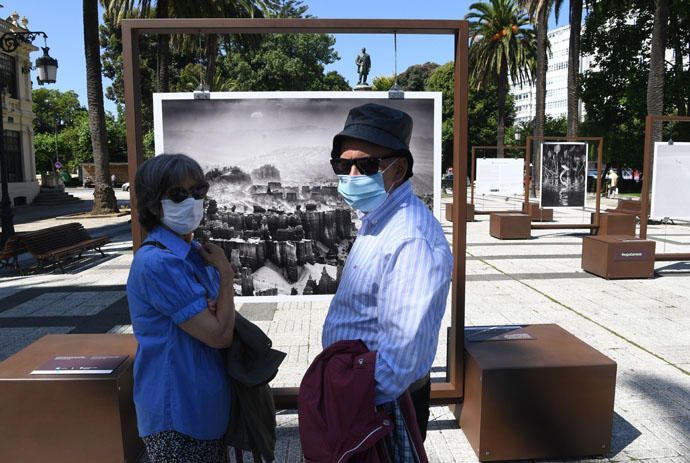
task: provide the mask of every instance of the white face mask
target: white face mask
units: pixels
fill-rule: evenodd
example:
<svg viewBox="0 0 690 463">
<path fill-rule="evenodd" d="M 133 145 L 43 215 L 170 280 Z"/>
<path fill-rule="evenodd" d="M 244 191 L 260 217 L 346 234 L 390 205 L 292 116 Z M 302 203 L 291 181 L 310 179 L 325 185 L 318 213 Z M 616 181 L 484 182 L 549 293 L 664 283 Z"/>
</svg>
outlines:
<svg viewBox="0 0 690 463">
<path fill-rule="evenodd" d="M 176 203 L 169 199 L 162 199 L 161 201 L 163 212 L 162 223 L 167 227 L 176 233 L 182 235 L 193 232 L 198 227 L 202 220 L 204 211 L 203 207 L 204 199 L 197 200 L 192 197 L 189 197 L 182 202 Z"/>
</svg>

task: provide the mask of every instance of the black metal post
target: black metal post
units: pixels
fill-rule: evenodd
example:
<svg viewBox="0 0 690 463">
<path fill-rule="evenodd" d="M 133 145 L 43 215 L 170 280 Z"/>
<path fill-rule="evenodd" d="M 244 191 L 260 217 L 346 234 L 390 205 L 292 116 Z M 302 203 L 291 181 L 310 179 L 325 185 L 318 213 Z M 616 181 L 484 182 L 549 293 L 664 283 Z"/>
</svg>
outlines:
<svg viewBox="0 0 690 463">
<path fill-rule="evenodd" d="M 2 236 L 0 241 L 0 245 L 4 246 L 5 242 L 14 234 L 13 213 L 8 188 L 8 167 L 4 145 L 3 104 L 4 82 L 0 82 L 0 177 L 2 188 L 2 198 L 0 202 L 1 212 L 1 216 Z"/>
</svg>

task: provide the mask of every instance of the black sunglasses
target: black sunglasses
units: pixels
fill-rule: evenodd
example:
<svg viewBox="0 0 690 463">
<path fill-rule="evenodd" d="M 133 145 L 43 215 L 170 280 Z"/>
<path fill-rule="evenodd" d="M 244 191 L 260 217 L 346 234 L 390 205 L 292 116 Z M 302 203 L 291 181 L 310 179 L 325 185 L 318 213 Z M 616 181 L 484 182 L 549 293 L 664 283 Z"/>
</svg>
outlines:
<svg viewBox="0 0 690 463">
<path fill-rule="evenodd" d="M 199 200 L 205 198 L 208 192 L 209 188 L 209 184 L 205 182 L 190 188 L 192 189 L 188 190 L 182 187 L 178 186 L 173 187 L 168 190 L 165 196 L 171 200 L 175 203 L 179 203 L 187 199 L 191 195 L 194 199 Z"/>
<path fill-rule="evenodd" d="M 403 155 L 397 153 L 391 155 L 380 157 L 374 157 L 351 159 L 345 159 L 339 158 L 331 159 L 330 162 L 336 175 L 347 175 L 350 173 L 352 165 L 356 166 L 358 171 L 362 174 L 367 176 L 376 174 L 379 170 L 381 160 L 398 157 L 402 157 Z"/>
</svg>

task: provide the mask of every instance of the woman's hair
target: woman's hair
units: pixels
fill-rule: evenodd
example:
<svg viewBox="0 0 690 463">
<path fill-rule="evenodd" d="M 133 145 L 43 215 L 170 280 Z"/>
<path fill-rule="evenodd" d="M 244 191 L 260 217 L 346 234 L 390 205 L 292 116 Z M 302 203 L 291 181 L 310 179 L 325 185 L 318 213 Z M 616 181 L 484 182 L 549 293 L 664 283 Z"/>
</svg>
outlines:
<svg viewBox="0 0 690 463">
<path fill-rule="evenodd" d="M 188 178 L 201 182 L 205 179 L 201 166 L 194 160 L 185 154 L 160 154 L 144 162 L 137 170 L 134 184 L 139 223 L 148 231 L 161 224 L 161 198 L 173 187 L 181 185 Z"/>
</svg>

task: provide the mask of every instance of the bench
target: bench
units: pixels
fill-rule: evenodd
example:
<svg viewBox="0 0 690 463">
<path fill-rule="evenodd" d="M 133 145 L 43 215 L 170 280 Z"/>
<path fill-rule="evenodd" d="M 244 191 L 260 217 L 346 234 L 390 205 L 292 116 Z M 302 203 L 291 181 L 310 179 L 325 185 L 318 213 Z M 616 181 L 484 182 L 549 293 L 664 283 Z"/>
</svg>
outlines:
<svg viewBox="0 0 690 463">
<path fill-rule="evenodd" d="M 0 251 L 0 268 L 12 267 L 18 272 L 20 272 L 20 268 L 18 260 L 18 256 L 23 253 L 27 252 L 26 248 L 21 240 L 22 233 L 18 233 L 9 237 Z"/>
<path fill-rule="evenodd" d="M 95 250 L 106 256 L 100 248 L 111 240 L 106 236 L 92 238 L 81 223 L 74 222 L 25 233 L 19 238 L 27 251 L 44 267 L 46 263 L 51 262 L 59 266 L 64 273 L 63 263 L 66 258 L 76 254 L 79 259 L 82 253 L 89 250 Z"/>
</svg>

